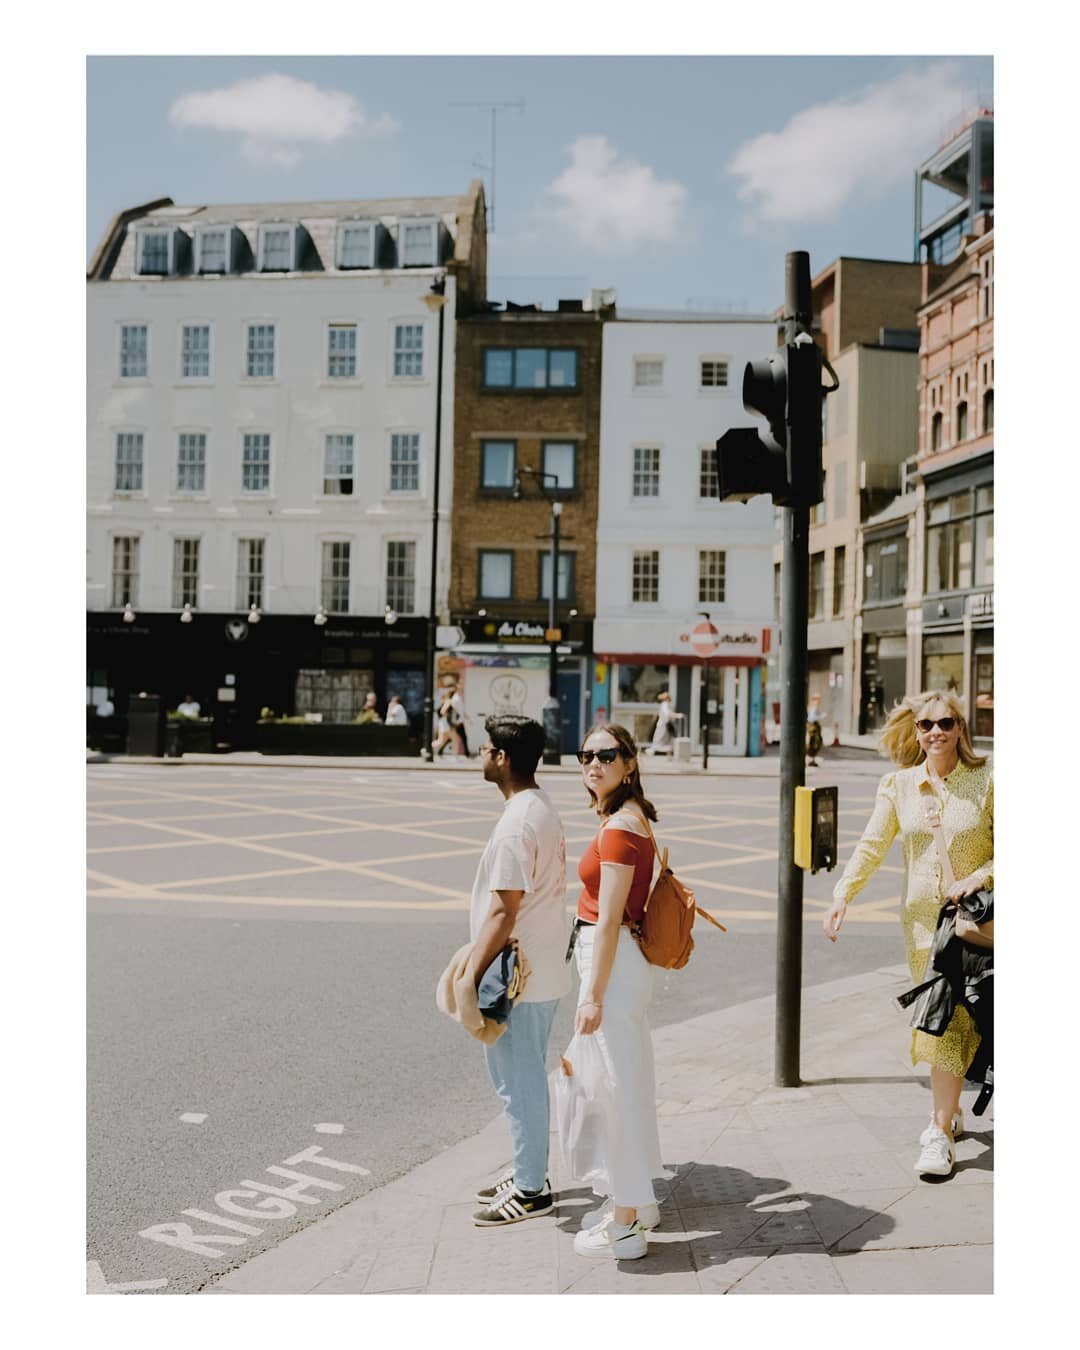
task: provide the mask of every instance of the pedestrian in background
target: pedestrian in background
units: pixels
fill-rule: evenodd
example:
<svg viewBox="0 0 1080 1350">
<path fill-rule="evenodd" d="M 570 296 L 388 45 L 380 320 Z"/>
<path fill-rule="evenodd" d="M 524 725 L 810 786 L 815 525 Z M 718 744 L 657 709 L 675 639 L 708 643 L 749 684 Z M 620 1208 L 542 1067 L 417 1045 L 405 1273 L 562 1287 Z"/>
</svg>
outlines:
<svg viewBox="0 0 1080 1350">
<path fill-rule="evenodd" d="M 578 1034 L 598 1036 L 612 1071 L 617 1127 L 605 1143 L 605 1167 L 613 1194 L 584 1216 L 574 1246 L 580 1256 L 633 1260 L 647 1254 L 646 1230 L 657 1226 L 660 1218 L 651 1178 L 664 1174 L 660 1158 L 653 1051 L 647 1013 L 653 990 L 653 972 L 630 928 L 640 919 L 651 888 L 655 853 L 645 820 L 657 821 L 657 812 L 642 790 L 635 742 L 628 731 L 615 723 L 593 729 L 578 754 L 585 788 L 602 825 L 580 861 L 578 872 L 582 882 L 575 931 L 580 987 L 575 1026 Z"/>
<path fill-rule="evenodd" d="M 484 1048 L 486 1064 L 511 1128 L 514 1168 L 490 1187 L 476 1192 L 483 1208 L 473 1215 L 476 1226 L 501 1227 L 553 1211 L 553 1200 L 547 1170 L 550 1126 L 546 1052 L 557 1003 L 571 988 L 566 953 L 568 930 L 565 909 L 566 871 L 565 839 L 561 820 L 546 792 L 536 783 L 535 772 L 546 742 L 544 728 L 534 720 L 513 715 L 495 715 L 486 721 L 487 740 L 480 749 L 484 780 L 497 785 L 505 800 L 504 810 L 488 841 L 478 867 L 471 898 L 469 971 L 477 987 L 489 965 L 514 937 L 530 971 L 524 990 L 513 1004 L 502 1036 Z"/>
<path fill-rule="evenodd" d="M 684 714 L 675 710 L 672 704 L 670 693 L 665 690 L 657 695 L 659 706 L 657 721 L 652 734 L 649 754 L 671 754 L 674 747 L 675 729 L 676 723 L 684 718 Z"/>
<path fill-rule="evenodd" d="M 447 717 L 451 733 L 456 742 L 456 752 L 468 758 L 469 754 L 466 726 L 466 715 L 464 701 L 458 684 L 455 682 L 450 685 L 448 692 L 448 710 Z"/>
<path fill-rule="evenodd" d="M 397 694 L 392 694 L 388 701 L 385 720 L 386 726 L 408 726 L 408 713 Z"/>
<path fill-rule="evenodd" d="M 881 779 L 872 816 L 834 891 L 834 903 L 824 920 L 825 935 L 835 943 L 848 905 L 874 875 L 898 834 L 902 840 L 904 868 L 900 915 L 911 976 L 918 983 L 924 976 L 940 910 L 945 903 L 993 886 L 993 775 L 986 757 L 975 754 L 960 701 L 951 692 L 927 691 L 902 701 L 891 712 L 881 735 L 881 746 L 898 768 Z M 916 1174 L 949 1176 L 955 1165 L 955 1138 L 964 1125 L 959 1105 L 965 1075 L 981 1039 L 967 1010 L 958 1004 L 942 1037 L 915 1030 L 912 1034 L 911 1062 L 931 1065 L 932 1119 L 920 1139 L 922 1148 L 915 1165 Z M 946 887 L 934 833 L 940 827 L 956 882 Z"/>
<path fill-rule="evenodd" d="M 201 706 L 191 693 L 186 693 L 183 700 L 177 705 L 177 713 L 183 717 L 195 719 L 199 718 L 201 714 Z"/>
<path fill-rule="evenodd" d="M 362 711 L 354 718 L 355 723 L 364 725 L 371 724 L 382 724 L 382 719 L 378 712 L 376 695 L 372 690 L 366 694 Z"/>
</svg>

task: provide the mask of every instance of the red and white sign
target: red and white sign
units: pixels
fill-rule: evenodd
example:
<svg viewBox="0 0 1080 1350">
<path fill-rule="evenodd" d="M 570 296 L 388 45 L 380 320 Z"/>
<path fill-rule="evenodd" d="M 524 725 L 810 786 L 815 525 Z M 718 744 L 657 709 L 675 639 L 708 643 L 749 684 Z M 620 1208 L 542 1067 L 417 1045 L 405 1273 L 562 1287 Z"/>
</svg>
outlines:
<svg viewBox="0 0 1080 1350">
<path fill-rule="evenodd" d="M 709 621 L 705 620 L 696 625 L 690 635 L 690 643 L 694 653 L 705 658 L 714 655 L 718 648 L 720 636 L 719 630 Z"/>
</svg>

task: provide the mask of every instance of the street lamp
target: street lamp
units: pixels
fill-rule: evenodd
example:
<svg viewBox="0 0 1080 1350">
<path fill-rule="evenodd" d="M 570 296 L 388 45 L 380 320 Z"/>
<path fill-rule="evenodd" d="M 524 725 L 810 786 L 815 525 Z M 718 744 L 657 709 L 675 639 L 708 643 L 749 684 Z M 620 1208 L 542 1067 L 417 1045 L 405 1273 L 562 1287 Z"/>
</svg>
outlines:
<svg viewBox="0 0 1080 1350">
<path fill-rule="evenodd" d="M 324 626 L 327 622 L 328 616 L 324 605 L 320 603 L 314 616 L 313 621 L 318 626 Z"/>
<path fill-rule="evenodd" d="M 387 603 L 384 608 L 384 621 L 386 625 L 391 626 L 397 622 L 398 616 L 397 612 Z"/>
<path fill-rule="evenodd" d="M 261 611 L 255 603 L 252 603 L 248 614 L 248 623 L 253 625 L 261 622 Z"/>
<path fill-rule="evenodd" d="M 699 702 L 699 719 L 702 734 L 703 770 L 707 770 L 708 765 L 709 745 L 708 679 L 708 657 L 704 655 L 702 664 L 701 679 L 701 688 Z M 698 611 L 699 616 L 711 624 L 711 615 L 704 611 Z"/>
<path fill-rule="evenodd" d="M 181 623 L 190 624 L 193 620 L 192 605 L 189 602 L 184 604 L 180 617 Z"/>
<path fill-rule="evenodd" d="M 443 351 L 446 277 L 444 272 L 433 280 L 429 292 L 421 298 L 430 312 L 438 312 L 437 367 L 432 499 L 432 516 L 430 554 L 430 583 L 426 647 L 423 713 L 423 734 L 421 738 L 421 755 L 427 762 L 433 762 L 434 754 L 431 743 L 434 718 L 435 643 L 437 619 L 437 574 L 443 376 Z"/>
<path fill-rule="evenodd" d="M 512 498 L 519 501 L 523 497 L 521 475 L 529 475 L 537 480 L 541 492 L 548 501 L 551 509 L 551 535 L 539 537 L 550 539 L 551 574 L 550 579 L 547 639 L 549 643 L 549 688 L 543 711 L 546 740 L 543 762 L 548 765 L 561 763 L 562 735 L 561 706 L 558 695 L 558 644 L 560 636 L 557 626 L 557 602 L 562 502 L 556 497 L 559 485 L 559 475 L 525 466 L 516 471 Z M 547 485 L 550 481 L 554 486 L 550 493 Z"/>
<path fill-rule="evenodd" d="M 125 604 L 122 617 L 124 623 L 131 623 L 135 622 L 136 614 L 130 601 Z"/>
</svg>

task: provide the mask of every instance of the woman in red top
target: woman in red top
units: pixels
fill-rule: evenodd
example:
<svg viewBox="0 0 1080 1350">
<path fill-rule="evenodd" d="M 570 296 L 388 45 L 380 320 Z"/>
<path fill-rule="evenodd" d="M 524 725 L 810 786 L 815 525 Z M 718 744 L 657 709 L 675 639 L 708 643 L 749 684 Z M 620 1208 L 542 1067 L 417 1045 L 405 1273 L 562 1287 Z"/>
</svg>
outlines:
<svg viewBox="0 0 1080 1350">
<path fill-rule="evenodd" d="M 646 1011 L 652 995 L 653 968 L 644 958 L 629 926 L 640 917 L 651 887 L 655 852 L 644 820 L 657 820 L 657 813 L 642 791 L 635 742 L 623 726 L 606 724 L 593 729 L 578 754 L 587 791 L 602 825 L 578 866 L 583 885 L 575 928 L 577 959 L 581 983 L 575 1025 L 581 1035 L 598 1035 L 613 1077 L 616 1112 L 615 1127 L 603 1146 L 611 1199 L 584 1217 L 574 1247 L 580 1255 L 627 1260 L 646 1255 L 646 1231 L 660 1222 L 651 1178 L 665 1174 L 660 1159 L 652 1046 Z"/>
</svg>

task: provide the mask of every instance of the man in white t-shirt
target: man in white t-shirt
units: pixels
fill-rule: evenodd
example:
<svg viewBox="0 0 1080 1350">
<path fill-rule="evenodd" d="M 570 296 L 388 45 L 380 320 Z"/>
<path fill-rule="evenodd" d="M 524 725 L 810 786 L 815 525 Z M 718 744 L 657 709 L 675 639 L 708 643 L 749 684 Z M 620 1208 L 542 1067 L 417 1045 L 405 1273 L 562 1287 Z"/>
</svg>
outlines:
<svg viewBox="0 0 1080 1350">
<path fill-rule="evenodd" d="M 566 910 L 566 859 L 564 831 L 558 813 L 534 776 L 545 745 L 545 729 L 537 722 L 520 716 L 496 715 L 486 721 L 487 740 L 479 750 L 485 778 L 499 787 L 507 803 L 480 860 L 472 895 L 470 917 L 470 970 L 476 983 L 513 936 L 531 973 L 510 1013 L 504 1034 L 484 1051 L 488 1069 L 510 1124 L 514 1154 L 514 1169 L 493 1186 L 476 1192 L 483 1208 L 473 1216 L 477 1226 L 502 1226 L 553 1211 L 548 1175 L 549 1109 L 546 1049 L 558 1000 L 571 989 L 565 954 L 570 930 Z"/>
</svg>

